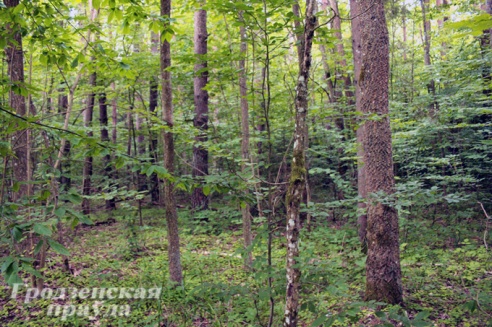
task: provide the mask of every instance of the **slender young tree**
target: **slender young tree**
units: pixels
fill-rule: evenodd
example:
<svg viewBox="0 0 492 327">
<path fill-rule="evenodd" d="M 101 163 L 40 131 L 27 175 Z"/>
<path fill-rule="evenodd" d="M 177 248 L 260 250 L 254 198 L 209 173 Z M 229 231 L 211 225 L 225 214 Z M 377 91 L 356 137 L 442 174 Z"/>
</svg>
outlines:
<svg viewBox="0 0 492 327">
<path fill-rule="evenodd" d="M 367 225 L 366 202 L 367 194 L 365 184 L 365 166 L 363 161 L 364 151 L 362 144 L 364 137 L 364 126 L 359 119 L 359 125 L 356 132 L 357 148 L 357 155 L 358 159 L 357 166 L 357 181 L 358 195 L 360 199 L 358 203 L 358 210 L 360 211 L 358 215 L 358 235 L 364 251 L 367 251 L 366 232 Z M 350 0 L 351 22 L 353 59 L 354 63 L 354 76 L 353 80 L 356 87 L 356 105 L 357 111 L 360 111 L 361 106 L 360 101 L 361 97 L 358 93 L 360 92 L 359 83 L 362 62 L 361 59 L 362 52 L 361 43 L 361 27 L 359 9 L 356 0 Z"/>
<path fill-rule="evenodd" d="M 149 87 L 149 108 L 150 114 L 153 118 L 156 114 L 158 103 L 158 80 L 157 76 L 152 76 L 150 80 Z M 151 198 L 152 203 L 159 203 L 160 192 L 159 187 L 159 182 L 158 178 L 157 173 L 152 173 L 150 176 L 149 183 Z M 157 136 L 155 132 L 151 130 L 149 133 L 149 151 L 152 165 L 158 161 L 158 154 L 157 150 L 158 142 Z M 158 53 L 159 41 L 159 36 L 152 32 L 151 35 L 151 53 L 154 55 Z"/>
<path fill-rule="evenodd" d="M 164 166 L 170 174 L 174 174 L 174 146 L 173 131 L 174 123 L 172 99 L 172 93 L 171 74 L 170 70 L 171 64 L 171 51 L 170 42 L 164 38 L 165 34 L 164 31 L 161 36 L 161 51 L 160 55 L 162 86 L 162 99 L 163 119 L 166 125 L 166 128 L 163 133 L 164 143 Z M 164 183 L 164 199 L 168 232 L 168 258 L 169 264 L 170 280 L 178 284 L 182 284 L 183 280 L 180 253 L 178 223 L 178 219 L 176 207 L 176 201 L 174 191 L 174 183 L 167 179 Z M 171 0 L 161 0 L 161 16 L 168 22 L 171 15 Z M 169 23 L 166 23 L 166 27 L 169 27 Z"/>
<path fill-rule="evenodd" d="M 427 16 L 429 11 L 429 0 L 420 0 L 422 13 L 423 25 L 424 47 L 424 62 L 425 66 L 431 66 L 431 57 L 430 53 L 431 45 L 431 23 Z M 432 96 L 433 100 L 429 107 L 429 114 L 432 119 L 436 114 L 439 109 L 437 100 L 435 99 L 436 94 L 436 90 L 435 81 L 432 77 L 427 85 L 428 94 Z"/>
<path fill-rule="evenodd" d="M 377 198 L 381 196 L 390 197 L 394 192 L 394 179 L 388 95 L 389 91 L 389 39 L 384 10 L 384 0 L 373 1 L 357 1 L 361 44 L 360 47 L 361 63 L 357 85 L 358 109 L 365 117 L 362 145 L 364 153 L 363 158 L 365 173 L 365 190 L 368 196 L 367 213 L 367 236 L 366 286 L 365 299 L 380 301 L 392 304 L 398 304 L 403 303 L 399 249 L 399 236 L 397 211 L 394 207 Z"/>
<path fill-rule="evenodd" d="M 287 216 L 286 236 L 287 240 L 287 274 L 286 301 L 284 313 L 284 327 L 297 327 L 298 315 L 300 279 L 301 273 L 298 262 L 299 250 L 299 233 L 301 228 L 300 219 L 300 206 L 306 186 L 306 179 L 307 173 L 305 155 L 305 149 L 307 134 L 307 129 L 308 91 L 308 85 L 311 63 L 311 54 L 314 31 L 317 25 L 317 20 L 315 14 L 315 0 L 306 0 L 306 14 L 302 39 L 302 56 L 300 56 L 298 80 L 297 81 L 297 93 L 295 101 L 295 131 L 291 171 L 286 198 Z"/>
<path fill-rule="evenodd" d="M 241 58 L 239 61 L 239 83 L 240 95 L 241 117 L 241 132 L 242 136 L 241 145 L 241 151 L 242 159 L 241 170 L 243 174 L 247 174 L 249 168 L 247 164 L 250 162 L 249 145 L 250 134 L 249 123 L 249 107 L 247 97 L 247 81 L 245 59 L 247 55 L 247 40 L 246 29 L 244 25 L 243 11 L 239 12 L 239 20 L 243 23 L 240 27 L 240 36 L 241 40 L 240 47 Z M 252 243 L 251 220 L 250 206 L 247 202 L 241 209 L 242 214 L 243 230 L 244 246 L 247 250 L 251 247 Z M 252 257 L 251 250 L 248 250 L 245 262 L 246 267 L 252 267 Z M 246 195 L 249 194 L 248 189 L 245 189 Z"/>
<path fill-rule="evenodd" d="M 207 12 L 202 7 L 205 1 L 204 0 L 199 10 L 195 12 L 194 48 L 196 57 L 194 84 L 194 96 L 195 108 L 194 127 L 199 130 L 199 135 L 194 139 L 197 143 L 193 148 L 193 167 L 192 176 L 195 178 L 202 178 L 208 174 L 208 151 L 202 143 L 207 141 L 208 117 L 209 108 L 208 107 L 208 92 L 205 88 L 208 81 L 207 61 L 205 57 L 207 54 L 207 41 L 208 37 L 207 30 Z M 208 196 L 204 195 L 202 186 L 193 190 L 191 202 L 193 210 L 204 210 L 208 209 Z"/>
<path fill-rule="evenodd" d="M 86 107 L 84 111 L 84 126 L 89 129 L 87 133 L 88 138 L 93 136 L 92 126 L 94 106 L 95 104 L 95 92 L 94 90 L 96 86 L 97 76 L 96 72 L 94 70 L 89 77 L 89 85 L 91 89 L 87 98 L 87 103 Z M 93 159 L 92 154 L 84 158 L 83 175 L 82 188 L 84 196 L 91 196 L 91 191 L 93 168 Z M 82 204 L 82 212 L 85 214 L 90 214 L 91 210 L 91 204 L 89 198 L 84 198 Z M 93 9 L 92 0 L 89 0 L 90 21 L 93 22 L 96 20 L 97 14 L 97 10 Z M 91 59 L 93 62 L 94 58 Z"/>
<path fill-rule="evenodd" d="M 99 102 L 99 113 L 101 140 L 102 144 L 108 144 L 110 140 L 109 136 L 108 123 L 108 108 L 106 92 L 100 93 L 98 98 Z M 113 182 L 113 170 L 111 162 L 111 154 L 108 152 L 103 158 L 104 174 L 109 183 L 112 184 Z M 108 210 L 112 210 L 116 208 L 115 199 L 113 198 L 105 201 L 105 208 Z"/>
<path fill-rule="evenodd" d="M 14 23 L 8 23 L 6 27 L 9 35 L 7 44 L 5 48 L 5 54 L 8 67 L 8 75 L 10 79 L 11 86 L 9 92 L 9 105 L 15 112 L 18 116 L 24 116 L 27 114 L 26 99 L 20 92 L 14 89 L 24 88 L 24 58 L 22 41 L 22 37 L 19 24 Z M 28 140 L 26 130 L 20 130 L 15 132 L 12 138 L 12 145 L 15 155 L 13 159 L 13 173 L 15 182 L 19 183 L 19 187 L 18 191 L 12 193 L 12 200 L 15 201 L 27 195 L 28 189 L 27 185 L 28 179 Z M 19 5 L 19 0 L 4 0 L 4 3 L 7 8 L 14 8 Z"/>
<path fill-rule="evenodd" d="M 92 126 L 93 116 L 93 112 L 95 101 L 95 96 L 94 89 L 96 85 L 96 72 L 92 72 L 89 77 L 89 84 L 92 89 L 88 95 L 86 108 L 84 111 L 84 126 L 90 130 L 87 133 L 88 138 L 93 136 Z M 84 158 L 83 175 L 83 183 L 82 187 L 84 196 L 91 196 L 91 182 L 93 170 L 93 159 L 92 154 Z M 90 214 L 91 210 L 91 206 L 89 198 L 84 198 L 82 204 L 82 210 L 84 214 Z"/>
</svg>

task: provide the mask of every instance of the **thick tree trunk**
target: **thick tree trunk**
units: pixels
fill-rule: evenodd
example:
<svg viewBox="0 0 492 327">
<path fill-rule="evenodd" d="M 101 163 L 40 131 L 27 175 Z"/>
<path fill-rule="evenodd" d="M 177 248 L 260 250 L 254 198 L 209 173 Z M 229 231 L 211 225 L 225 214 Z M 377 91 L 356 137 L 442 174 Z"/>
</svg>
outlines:
<svg viewBox="0 0 492 327">
<path fill-rule="evenodd" d="M 23 62 L 24 58 L 23 51 L 22 38 L 19 25 L 13 23 L 9 23 L 6 27 L 9 41 L 5 48 L 5 55 L 8 67 L 8 74 L 12 85 L 9 92 L 9 105 L 16 114 L 24 117 L 27 113 L 25 97 L 18 91 L 14 93 L 14 88 L 24 87 L 24 66 Z M 16 183 L 20 183 L 18 191 L 12 193 L 12 200 L 16 201 L 27 195 L 28 188 L 27 184 L 28 180 L 28 143 L 27 134 L 25 130 L 19 130 L 14 132 L 12 139 L 12 147 L 16 156 L 12 159 L 13 165 L 13 174 Z M 13 8 L 19 5 L 19 0 L 3 0 L 7 8 Z"/>
<path fill-rule="evenodd" d="M 358 203 L 358 211 L 360 211 L 358 215 L 358 231 L 359 239 L 362 244 L 363 250 L 366 251 L 367 242 L 366 241 L 367 215 L 365 212 L 367 195 L 365 184 L 365 165 L 363 161 L 364 151 L 362 144 L 364 137 L 364 126 L 359 118 L 359 126 L 356 132 L 357 146 L 357 155 L 358 159 L 357 166 L 357 175 L 358 195 L 360 199 Z M 357 111 L 361 111 L 360 98 L 359 79 L 361 70 L 362 60 L 361 35 L 361 25 L 359 13 L 359 7 L 356 0 L 350 0 L 352 40 L 352 46 L 354 65 L 354 84 L 356 87 L 356 105 Z"/>
<path fill-rule="evenodd" d="M 365 1 L 358 2 L 360 17 L 361 67 L 358 81 L 357 104 L 359 109 L 365 117 L 376 116 L 380 119 L 367 119 L 364 123 L 364 132 L 362 144 L 364 150 L 365 180 L 365 189 L 369 196 L 377 194 L 391 197 L 394 192 L 394 180 L 390 124 L 388 107 L 389 57 L 389 40 L 384 11 L 384 0 L 376 0 L 369 3 Z M 368 203 L 367 220 L 367 242 L 368 248 L 366 266 L 366 288 L 365 299 L 380 301 L 392 304 L 399 304 L 403 302 L 399 251 L 399 236 L 397 212 L 395 208 L 373 197 Z"/>
<path fill-rule="evenodd" d="M 94 71 L 89 77 L 89 84 L 91 87 L 90 93 L 87 99 L 87 106 L 84 112 L 84 126 L 90 130 L 86 133 L 88 137 L 93 137 L 92 125 L 93 117 L 93 112 L 95 101 L 95 96 L 94 89 L 96 85 L 96 74 Z M 84 158 L 83 175 L 83 183 L 82 187 L 84 196 L 91 196 L 91 182 L 93 170 L 93 156 L 88 156 Z M 84 197 L 82 204 L 82 210 L 85 215 L 90 214 L 91 208 L 90 200 Z"/>
<path fill-rule="evenodd" d="M 284 314 L 284 327 L 291 327 L 297 326 L 298 315 L 300 279 L 301 272 L 298 264 L 299 248 L 300 216 L 300 205 L 302 201 L 302 196 L 306 186 L 306 178 L 307 174 L 305 158 L 305 141 L 307 137 L 307 121 L 306 121 L 308 106 L 308 85 L 311 60 L 312 41 L 317 22 L 314 10 L 315 0 L 307 0 L 306 7 L 306 16 L 303 35 L 303 50 L 297 84 L 297 94 L 295 102 L 296 120 L 292 164 L 288 190 L 286 195 L 287 217 L 286 235 L 287 241 L 287 275 L 286 302 Z"/>
<path fill-rule="evenodd" d="M 240 34 L 241 42 L 240 46 L 241 58 L 239 61 L 239 84 L 240 94 L 241 116 L 241 132 L 242 136 L 241 145 L 241 151 L 242 159 L 241 170 L 243 174 L 247 174 L 249 169 L 248 164 L 250 163 L 249 146 L 250 133 L 249 126 L 249 107 L 247 97 L 247 81 L 245 59 L 247 55 L 247 38 L 245 26 L 241 24 L 240 29 Z M 252 244 L 251 219 L 250 206 L 247 202 L 241 207 L 242 217 L 244 246 L 248 252 L 245 261 L 245 266 L 249 269 L 252 265 L 252 256 L 250 248 Z M 241 22 L 244 22 L 243 13 L 240 11 L 239 16 Z M 249 191 L 246 187 L 245 195 L 249 195 Z"/>
<path fill-rule="evenodd" d="M 165 40 L 161 43 L 161 52 L 160 56 L 162 83 L 162 97 L 163 119 L 169 130 L 164 131 L 164 166 L 170 174 L 174 174 L 174 142 L 172 130 L 174 124 L 173 119 L 171 73 L 169 69 L 171 66 L 171 60 L 170 43 Z M 174 190 L 174 185 L 170 180 L 165 180 L 164 187 L 164 198 L 168 231 L 168 253 L 170 280 L 180 285 L 183 281 L 180 254 L 178 224 L 178 220 Z M 170 18 L 171 14 L 171 0 L 161 0 L 161 17 Z"/>
<path fill-rule="evenodd" d="M 99 118 L 100 122 L 101 136 L 101 142 L 104 144 L 108 144 L 110 140 L 109 136 L 108 123 L 107 100 L 105 92 L 99 94 L 99 112 L 100 116 Z M 113 180 L 113 168 L 111 162 L 111 154 L 108 152 L 103 158 L 104 174 L 109 184 L 112 185 L 114 181 Z M 114 197 L 105 201 L 105 208 L 108 210 L 112 210 L 116 208 L 115 201 Z"/>
<path fill-rule="evenodd" d="M 202 143 L 207 141 L 208 117 L 209 108 L 208 107 L 208 91 L 204 89 L 206 87 L 208 79 L 207 62 L 205 57 L 207 54 L 207 12 L 202 9 L 195 12 L 195 21 L 194 44 L 196 59 L 195 69 L 194 88 L 195 115 L 193 123 L 195 128 L 199 129 L 199 135 L 194 139 L 197 143 L 193 148 L 193 167 L 192 176 L 198 179 L 199 183 L 203 183 L 203 176 L 208 175 L 208 151 Z M 191 202 L 193 210 L 204 210 L 208 209 L 208 197 L 203 192 L 202 186 L 193 190 Z"/>
</svg>

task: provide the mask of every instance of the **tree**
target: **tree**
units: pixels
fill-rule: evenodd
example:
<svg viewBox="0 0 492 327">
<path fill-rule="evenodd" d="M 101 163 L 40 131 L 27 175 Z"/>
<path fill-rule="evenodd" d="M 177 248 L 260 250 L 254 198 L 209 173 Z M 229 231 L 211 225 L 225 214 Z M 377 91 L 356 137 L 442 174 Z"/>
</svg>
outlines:
<svg viewBox="0 0 492 327">
<path fill-rule="evenodd" d="M 91 207 L 90 200 L 86 197 L 91 195 L 91 189 L 93 169 L 93 156 L 90 154 L 85 157 L 84 161 L 83 172 L 83 194 L 85 197 L 82 203 L 82 212 L 87 215 L 91 213 Z M 93 70 L 89 77 L 89 85 L 91 89 L 87 98 L 87 102 L 86 107 L 84 111 L 84 125 L 88 130 L 87 135 L 89 138 L 93 136 L 92 126 L 94 106 L 95 104 L 95 92 L 94 90 L 96 86 L 97 75 L 93 68 Z M 97 10 L 93 9 L 92 1 L 89 1 L 90 22 L 94 22 L 97 16 Z M 89 154 L 92 149 L 88 149 Z M 91 59 L 94 61 L 95 57 Z"/>
<path fill-rule="evenodd" d="M 424 41 L 424 60 L 425 66 L 430 67 L 431 65 L 431 58 L 430 54 L 431 44 L 431 35 L 430 37 L 431 29 L 431 24 L 427 17 L 429 9 L 429 0 L 420 0 L 422 12 Z M 431 95 L 433 100 L 429 107 L 429 114 L 431 118 L 434 118 L 439 108 L 438 103 L 435 97 L 436 95 L 436 90 L 435 81 L 432 77 L 427 85 L 428 92 L 430 96 Z"/>
<path fill-rule="evenodd" d="M 91 207 L 90 200 L 86 197 L 91 195 L 91 182 L 93 170 L 93 156 L 90 154 L 84 158 L 83 175 L 83 195 L 86 196 L 83 200 L 82 205 L 82 212 L 87 215 L 91 213 Z M 92 72 L 89 77 L 89 84 L 92 89 L 89 94 L 87 98 L 87 103 L 86 108 L 84 111 L 84 126 L 90 130 L 87 133 L 88 138 L 93 136 L 92 126 L 94 103 L 95 105 L 95 94 L 93 89 L 96 87 L 96 72 Z M 90 148 L 87 150 L 90 152 Z"/>
<path fill-rule="evenodd" d="M 193 177 L 202 178 L 208 174 L 208 151 L 203 144 L 208 139 L 207 135 L 208 123 L 208 99 L 209 97 L 208 92 L 205 88 L 207 84 L 208 78 L 207 62 L 206 58 L 207 52 L 207 11 L 202 8 L 203 4 L 201 4 L 201 8 L 195 12 L 195 19 L 194 46 L 196 58 L 194 84 L 195 117 L 193 121 L 194 127 L 198 129 L 199 134 L 195 139 L 196 143 L 193 148 L 193 169 L 192 173 Z M 208 209 L 208 196 L 204 194 L 202 187 L 196 187 L 193 191 L 191 202 L 193 210 L 204 210 Z M 203 179 L 198 181 L 202 183 Z"/>
<path fill-rule="evenodd" d="M 305 147 L 308 129 L 306 120 L 308 108 L 308 85 L 311 63 L 312 42 L 317 21 L 315 14 L 315 0 L 307 0 L 306 5 L 306 13 L 304 29 L 302 39 L 302 55 L 300 55 L 299 70 L 297 82 L 297 93 L 295 103 L 295 131 L 292 163 L 288 189 L 286 197 L 287 215 L 286 237 L 287 241 L 287 276 L 286 299 L 284 321 L 284 327 L 291 327 L 297 326 L 298 314 L 300 280 L 301 272 L 298 265 L 299 247 L 299 233 L 301 228 L 300 219 L 300 206 L 305 189 L 307 172 L 305 158 Z"/>
<path fill-rule="evenodd" d="M 241 170 L 243 174 L 246 174 L 248 169 L 248 165 L 250 161 L 249 148 L 250 131 L 249 130 L 249 109 L 247 97 L 247 87 L 245 58 L 247 54 L 247 50 L 246 29 L 244 25 L 244 19 L 242 10 L 239 14 L 239 20 L 243 23 L 240 27 L 240 34 L 241 42 L 240 46 L 241 58 L 239 61 L 239 88 L 240 92 L 241 122 L 241 133 L 242 137 L 241 144 L 241 154 L 243 162 L 241 164 Z M 242 214 L 243 230 L 244 246 L 248 252 L 245 263 L 247 267 L 251 267 L 252 263 L 252 257 L 250 248 L 252 244 L 251 219 L 250 205 L 246 202 L 241 209 Z M 247 188 L 245 191 L 247 196 L 249 193 Z"/>
<path fill-rule="evenodd" d="M 101 132 L 101 142 L 104 144 L 108 144 L 110 140 L 109 141 L 108 118 L 108 112 L 107 107 L 108 107 L 106 94 L 105 92 L 101 92 L 98 99 L 99 101 L 99 116 Z M 104 174 L 109 184 L 113 184 L 113 170 L 111 160 L 111 154 L 108 152 L 103 158 Z M 115 198 L 105 200 L 105 208 L 108 210 L 112 210 L 116 208 Z"/>
<path fill-rule="evenodd" d="M 149 109 L 151 117 L 153 117 L 156 115 L 156 111 L 158 104 L 158 80 L 157 76 L 153 76 L 150 78 L 149 93 Z M 151 174 L 149 183 L 151 198 L 152 202 L 159 203 L 160 192 L 159 187 L 159 182 L 157 174 L 155 172 Z M 158 161 L 157 149 L 158 147 L 158 141 L 157 136 L 155 132 L 151 130 L 149 133 L 149 151 L 151 159 L 151 163 L 154 164 Z M 158 53 L 159 37 L 157 34 L 152 32 L 151 35 L 151 52 L 153 55 Z"/>
<path fill-rule="evenodd" d="M 390 123 L 388 114 L 389 50 L 389 40 L 384 9 L 384 0 L 376 0 L 372 2 L 361 1 L 356 3 L 360 19 L 359 23 L 361 46 L 360 58 L 361 63 L 357 86 L 357 108 L 365 117 L 362 141 L 363 153 L 363 161 L 365 172 L 365 191 L 368 195 L 367 204 L 367 250 L 366 273 L 366 288 L 365 299 L 380 301 L 392 304 L 398 304 L 403 302 L 399 250 L 399 241 L 398 218 L 396 209 L 379 197 L 391 197 L 394 192 L 394 179 Z"/>
<path fill-rule="evenodd" d="M 359 118 L 359 125 L 356 132 L 357 150 L 357 155 L 358 159 L 357 166 L 357 185 L 359 201 L 358 204 L 358 233 L 360 242 L 362 243 L 363 249 L 365 252 L 367 245 L 366 234 L 367 224 L 366 203 L 367 193 L 365 185 L 365 166 L 363 161 L 364 151 L 362 144 L 364 137 L 364 127 Z M 361 107 L 360 102 L 361 98 L 358 94 L 359 90 L 359 79 L 362 65 L 361 56 L 361 28 L 359 7 L 356 0 L 350 0 L 351 22 L 353 59 L 354 63 L 354 84 L 356 87 L 356 107 L 359 112 Z"/>
<path fill-rule="evenodd" d="M 173 132 L 174 123 L 172 97 L 171 73 L 169 70 L 171 66 L 171 53 L 170 40 L 166 40 L 166 30 L 163 30 L 161 37 L 161 51 L 160 55 L 162 86 L 162 100 L 163 118 L 166 128 L 163 133 L 164 145 L 164 166 L 171 175 L 174 173 L 174 145 Z M 182 284 L 183 279 L 180 255 L 178 220 L 174 190 L 174 183 L 167 178 L 164 183 L 164 200 L 168 233 L 168 258 L 169 264 L 170 280 L 178 284 Z M 171 16 L 171 0 L 161 0 L 161 17 L 166 20 L 166 29 L 168 29 Z"/>
<path fill-rule="evenodd" d="M 5 54 L 8 67 L 8 74 L 11 84 L 9 92 L 9 106 L 19 116 L 23 117 L 27 115 L 25 98 L 21 90 L 25 88 L 24 81 L 24 56 L 22 42 L 22 37 L 19 24 L 12 22 L 7 24 L 8 42 L 5 48 Z M 27 188 L 28 176 L 28 140 L 26 130 L 17 130 L 12 137 L 12 148 L 14 149 L 13 168 L 14 179 L 19 185 L 18 191 L 12 194 L 12 200 L 15 201 L 27 195 L 28 187 Z M 19 0 L 3 0 L 7 8 L 14 8 L 19 5 Z"/>
</svg>

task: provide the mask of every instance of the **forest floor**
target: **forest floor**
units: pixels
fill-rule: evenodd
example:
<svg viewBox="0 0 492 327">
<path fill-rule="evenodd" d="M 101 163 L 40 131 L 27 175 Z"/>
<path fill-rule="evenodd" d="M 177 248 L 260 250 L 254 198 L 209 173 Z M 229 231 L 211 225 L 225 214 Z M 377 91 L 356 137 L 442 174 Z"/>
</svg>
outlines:
<svg viewBox="0 0 492 327">
<path fill-rule="evenodd" d="M 254 269 L 248 272 L 243 268 L 241 229 L 240 220 L 233 219 L 222 225 L 193 221 L 186 210 L 180 211 L 181 257 L 184 274 L 184 286 L 176 288 L 168 284 L 166 228 L 163 209 L 143 209 L 143 226 L 139 226 L 139 219 L 121 210 L 114 213 L 111 219 L 106 213 L 91 217 L 98 224 L 77 227 L 67 247 L 70 252 L 70 273 L 62 272 L 62 256 L 49 251 L 47 267 L 42 271 L 46 277 L 45 286 L 58 293 L 62 288 L 78 290 L 100 288 L 163 288 L 159 298 L 138 298 L 108 299 L 80 299 L 39 297 L 25 303 L 26 292 L 32 292 L 21 286 L 15 300 L 11 298 L 11 289 L 2 283 L 0 290 L 0 326 L 267 326 L 271 307 L 273 302 L 273 326 L 281 326 L 285 288 L 285 245 L 281 226 L 273 231 L 271 258 L 272 266 L 268 266 L 267 236 L 261 220 L 255 221 Z M 301 244 L 302 293 L 301 298 L 300 326 L 492 326 L 492 250 L 484 247 L 480 225 L 472 222 L 463 223 L 459 233 L 452 225 L 436 222 L 432 227 L 428 221 L 401 220 L 401 257 L 405 307 L 382 307 L 379 303 L 361 302 L 364 286 L 364 255 L 360 250 L 354 226 L 350 224 L 336 228 L 324 222 L 303 233 Z M 217 219 L 227 213 L 216 212 Z M 30 278 L 26 274 L 24 280 L 28 284 Z"/>
</svg>

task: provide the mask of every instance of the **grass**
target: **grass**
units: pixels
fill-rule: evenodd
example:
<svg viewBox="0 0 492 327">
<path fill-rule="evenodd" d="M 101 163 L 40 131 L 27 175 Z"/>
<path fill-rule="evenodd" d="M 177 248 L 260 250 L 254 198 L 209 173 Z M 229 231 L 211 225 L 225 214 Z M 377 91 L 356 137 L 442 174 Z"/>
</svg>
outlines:
<svg viewBox="0 0 492 327">
<path fill-rule="evenodd" d="M 163 210 L 146 208 L 143 212 L 144 227 L 134 225 L 139 221 L 127 212 L 118 211 L 113 214 L 114 222 L 105 214 L 94 216 L 97 226 L 79 226 L 67 247 L 70 252 L 71 275 L 61 271 L 62 257 L 50 251 L 48 263 L 43 272 L 46 277 L 45 288 L 106 288 L 115 287 L 142 288 L 163 287 L 160 299 L 115 299 L 111 300 L 77 299 L 36 299 L 29 303 L 23 303 L 23 290 L 16 300 L 10 298 L 10 289 L 3 284 L 0 293 L 0 325 L 5 326 L 266 326 L 270 308 L 270 296 L 274 301 L 274 326 L 281 326 L 285 291 L 285 244 L 281 226 L 274 232 L 271 267 L 267 266 L 266 235 L 261 224 L 257 224 L 254 252 L 255 261 L 253 271 L 247 272 L 243 269 L 241 229 L 238 219 L 225 220 L 219 211 L 210 213 L 216 224 L 209 229 L 204 221 L 194 221 L 185 209 L 180 212 L 182 262 L 184 273 L 184 286 L 175 288 L 167 282 L 167 245 Z M 405 301 L 405 307 L 383 307 L 377 303 L 360 302 L 364 287 L 364 256 L 360 251 L 355 229 L 350 223 L 337 229 L 320 222 L 311 232 L 303 231 L 301 244 L 302 290 L 300 321 L 302 326 L 320 325 L 351 326 L 489 326 L 492 319 L 492 267 L 491 252 L 485 248 L 473 224 L 462 225 L 468 229 L 455 240 L 452 228 L 420 221 L 402 220 L 401 259 Z M 64 318 L 47 315 L 50 304 L 66 305 L 89 306 L 97 305 L 110 311 L 86 316 L 76 313 Z M 112 314 L 113 305 L 124 311 Z M 273 282 L 271 289 L 266 282 L 270 276 Z M 131 309 L 124 313 L 126 304 Z M 23 281 L 29 282 L 27 274 Z"/>
</svg>

